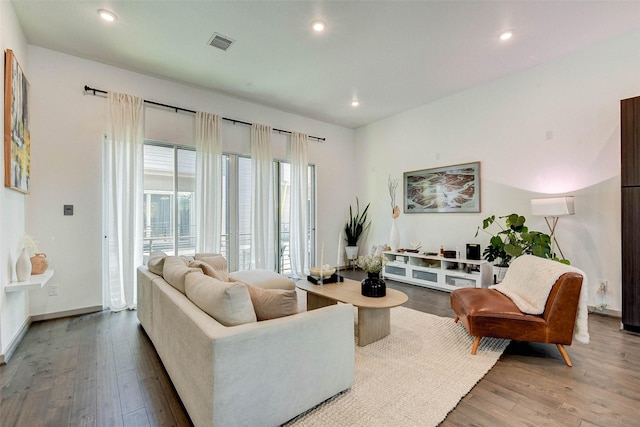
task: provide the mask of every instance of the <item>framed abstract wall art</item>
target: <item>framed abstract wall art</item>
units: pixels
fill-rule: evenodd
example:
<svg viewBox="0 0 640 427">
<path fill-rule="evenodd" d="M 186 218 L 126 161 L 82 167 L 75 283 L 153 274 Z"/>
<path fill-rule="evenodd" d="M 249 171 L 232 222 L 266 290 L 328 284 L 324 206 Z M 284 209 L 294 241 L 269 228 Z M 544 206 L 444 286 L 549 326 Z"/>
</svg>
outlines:
<svg viewBox="0 0 640 427">
<path fill-rule="evenodd" d="M 5 186 L 28 195 L 30 186 L 30 150 L 29 105 L 29 84 L 12 50 L 6 49 L 5 54 L 5 79 L 4 128 Z"/>
<path fill-rule="evenodd" d="M 473 162 L 436 168 L 405 172 L 403 177 L 404 191 L 404 213 L 466 212 L 480 212 L 480 162 Z"/>
</svg>

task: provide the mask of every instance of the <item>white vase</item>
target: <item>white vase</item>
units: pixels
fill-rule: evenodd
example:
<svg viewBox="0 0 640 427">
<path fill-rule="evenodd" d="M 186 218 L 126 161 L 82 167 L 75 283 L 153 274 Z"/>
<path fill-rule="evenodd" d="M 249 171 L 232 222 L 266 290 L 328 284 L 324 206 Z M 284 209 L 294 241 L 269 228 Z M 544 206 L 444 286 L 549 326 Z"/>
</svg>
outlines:
<svg viewBox="0 0 640 427">
<path fill-rule="evenodd" d="M 390 244 L 391 248 L 393 251 L 397 251 L 399 249 L 400 239 L 398 230 L 396 222 L 396 218 L 392 218 L 392 225 L 390 235 Z"/>
<path fill-rule="evenodd" d="M 31 276 L 32 266 L 29 255 L 26 249 L 23 249 L 17 260 L 16 265 L 16 274 L 18 282 L 23 282 L 29 280 L 30 276 Z"/>
</svg>

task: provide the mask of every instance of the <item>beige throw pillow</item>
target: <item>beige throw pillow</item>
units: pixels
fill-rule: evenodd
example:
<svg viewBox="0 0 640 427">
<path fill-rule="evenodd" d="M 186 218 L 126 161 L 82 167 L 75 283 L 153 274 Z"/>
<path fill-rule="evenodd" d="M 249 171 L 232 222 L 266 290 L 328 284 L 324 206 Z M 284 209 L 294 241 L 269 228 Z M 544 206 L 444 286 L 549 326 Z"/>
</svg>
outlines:
<svg viewBox="0 0 640 427">
<path fill-rule="evenodd" d="M 233 279 L 241 281 L 263 289 L 278 289 L 295 290 L 295 283 L 287 277 L 278 273 L 264 269 L 252 269 L 248 270 L 237 271 L 229 274 Z"/>
<path fill-rule="evenodd" d="M 298 307 L 297 294 L 295 290 L 271 289 L 262 289 L 248 284 L 247 286 L 256 315 L 258 321 L 267 320 L 292 315 L 298 313 Z"/>
<path fill-rule="evenodd" d="M 219 270 L 212 267 L 210 263 L 207 263 L 201 260 L 197 260 L 189 262 L 189 267 L 200 268 L 205 275 L 215 278 L 223 282 L 230 282 L 234 280 L 228 275 L 230 274 L 225 270 Z"/>
<path fill-rule="evenodd" d="M 167 255 L 167 254 L 161 251 L 155 251 L 151 253 L 147 262 L 147 266 L 149 271 L 155 274 L 162 276 L 163 273 L 164 261 Z"/>
<path fill-rule="evenodd" d="M 215 257 L 222 256 L 222 254 L 216 253 L 197 253 L 194 255 L 194 259 L 197 260 L 201 260 L 202 258 L 209 257 Z"/>
<path fill-rule="evenodd" d="M 166 282 L 184 294 L 185 292 L 185 278 L 190 273 L 202 271 L 196 268 L 190 268 L 186 260 L 181 257 L 169 256 L 164 259 L 163 273 L 162 274 Z"/>
<path fill-rule="evenodd" d="M 189 267 L 194 268 L 200 268 L 204 274 L 211 277 L 215 277 L 216 270 L 209 264 L 199 260 L 194 260 L 189 263 Z"/>
<path fill-rule="evenodd" d="M 214 268 L 214 269 L 227 272 L 228 269 L 227 262 L 226 258 L 222 256 L 214 256 L 210 257 L 203 257 L 199 259 L 199 260 L 208 264 Z"/>
<path fill-rule="evenodd" d="M 188 274 L 185 283 L 186 295 L 193 303 L 220 323 L 226 326 L 233 326 L 248 323 L 256 322 L 257 319 L 246 284 L 236 282 L 226 283 L 201 273 Z"/>
</svg>

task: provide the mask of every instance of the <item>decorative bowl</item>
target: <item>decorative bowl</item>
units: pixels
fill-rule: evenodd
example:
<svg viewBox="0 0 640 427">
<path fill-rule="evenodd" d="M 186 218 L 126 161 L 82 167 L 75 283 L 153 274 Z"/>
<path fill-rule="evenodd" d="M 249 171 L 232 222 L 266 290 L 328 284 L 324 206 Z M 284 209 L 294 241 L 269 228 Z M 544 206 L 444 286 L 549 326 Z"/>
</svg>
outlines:
<svg viewBox="0 0 640 427">
<path fill-rule="evenodd" d="M 322 277 L 321 275 L 321 267 L 311 267 L 310 270 L 310 275 L 314 277 L 319 278 L 321 277 L 323 278 L 332 276 L 336 271 L 337 270 L 333 267 L 326 266 L 322 267 Z"/>
</svg>

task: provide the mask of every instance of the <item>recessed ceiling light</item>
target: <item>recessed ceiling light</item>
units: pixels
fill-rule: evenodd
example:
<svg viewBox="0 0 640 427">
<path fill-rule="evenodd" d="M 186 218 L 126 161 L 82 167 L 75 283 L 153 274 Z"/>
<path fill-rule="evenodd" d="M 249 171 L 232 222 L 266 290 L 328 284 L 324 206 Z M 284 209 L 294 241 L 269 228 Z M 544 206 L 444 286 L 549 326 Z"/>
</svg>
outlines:
<svg viewBox="0 0 640 427">
<path fill-rule="evenodd" d="M 111 22 L 116 21 L 117 17 L 114 13 L 104 9 L 100 9 L 99 8 L 98 13 L 101 18 L 106 21 Z"/>
<path fill-rule="evenodd" d="M 317 32 L 321 32 L 325 30 L 326 26 L 325 22 L 321 20 L 317 20 L 313 22 L 312 25 L 313 30 Z"/>
<path fill-rule="evenodd" d="M 360 104 L 361 103 L 357 100 L 352 100 L 351 102 L 351 106 L 354 107 L 358 107 Z"/>
<path fill-rule="evenodd" d="M 500 40 L 505 41 L 511 39 L 513 35 L 512 31 L 506 31 L 502 33 L 501 32 L 500 37 L 499 35 Z"/>
</svg>

